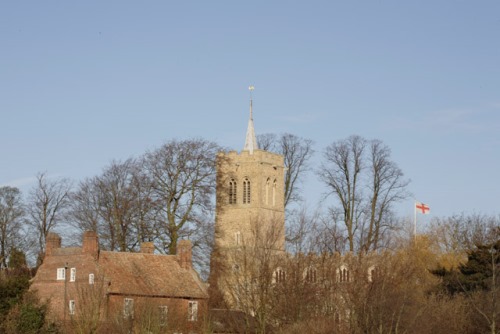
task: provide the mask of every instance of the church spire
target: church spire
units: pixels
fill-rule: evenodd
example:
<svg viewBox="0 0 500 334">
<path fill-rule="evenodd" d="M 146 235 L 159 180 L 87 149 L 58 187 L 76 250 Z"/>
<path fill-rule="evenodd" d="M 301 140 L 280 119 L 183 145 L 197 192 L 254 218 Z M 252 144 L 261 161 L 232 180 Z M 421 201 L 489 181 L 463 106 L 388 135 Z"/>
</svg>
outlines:
<svg viewBox="0 0 500 334">
<path fill-rule="evenodd" d="M 252 154 L 254 149 L 258 149 L 255 133 L 253 121 L 252 99 L 252 91 L 254 90 L 254 86 L 250 86 L 249 88 L 250 94 L 250 115 L 247 129 L 245 145 L 243 150 L 248 151 Z"/>
</svg>

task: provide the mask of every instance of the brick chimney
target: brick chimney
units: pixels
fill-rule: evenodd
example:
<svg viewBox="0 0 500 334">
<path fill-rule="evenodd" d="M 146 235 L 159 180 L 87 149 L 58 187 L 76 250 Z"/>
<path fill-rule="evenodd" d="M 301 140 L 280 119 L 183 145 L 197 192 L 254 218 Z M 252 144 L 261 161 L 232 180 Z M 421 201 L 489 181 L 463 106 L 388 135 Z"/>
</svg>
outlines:
<svg viewBox="0 0 500 334">
<path fill-rule="evenodd" d="M 53 250 L 59 248 L 61 248 L 61 238 L 58 234 L 50 232 L 49 232 L 46 238 L 46 243 L 45 256 L 50 256 L 53 254 Z"/>
<path fill-rule="evenodd" d="M 192 267 L 192 246 L 190 240 L 180 240 L 179 242 L 178 240 L 177 250 L 177 254 L 179 263 L 182 268 L 187 269 L 191 269 Z"/>
<path fill-rule="evenodd" d="M 140 252 L 142 253 L 153 254 L 155 249 L 154 244 L 153 242 L 142 242 L 140 248 Z"/>
<path fill-rule="evenodd" d="M 83 237 L 83 254 L 89 254 L 96 258 L 98 257 L 99 248 L 98 243 L 98 237 L 96 232 L 94 231 L 85 231 Z"/>
</svg>

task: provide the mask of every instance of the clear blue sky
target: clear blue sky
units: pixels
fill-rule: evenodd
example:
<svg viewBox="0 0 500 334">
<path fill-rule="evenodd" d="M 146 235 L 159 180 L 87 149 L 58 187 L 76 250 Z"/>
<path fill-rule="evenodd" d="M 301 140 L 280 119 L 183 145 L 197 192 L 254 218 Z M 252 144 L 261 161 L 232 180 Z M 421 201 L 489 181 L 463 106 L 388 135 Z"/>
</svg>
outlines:
<svg viewBox="0 0 500 334">
<path fill-rule="evenodd" d="M 257 133 L 288 132 L 315 140 L 316 162 L 329 143 L 353 134 L 380 139 L 392 148 L 393 158 L 412 181 L 410 187 L 416 198 L 430 205 L 434 216 L 446 216 L 461 212 L 499 214 L 500 187 L 500 1 L 333 1 L 4 1 L 0 3 L 0 185 L 11 185 L 29 189 L 37 172 L 43 171 L 77 181 L 97 175 L 114 159 L 120 160 L 139 155 L 173 138 L 202 137 L 239 150 L 243 147 L 248 115 L 248 85 L 254 85 L 254 118 Z M 310 201 L 325 190 L 312 174 L 304 188 Z M 412 215 L 412 200 L 401 203 L 400 212 Z"/>
</svg>

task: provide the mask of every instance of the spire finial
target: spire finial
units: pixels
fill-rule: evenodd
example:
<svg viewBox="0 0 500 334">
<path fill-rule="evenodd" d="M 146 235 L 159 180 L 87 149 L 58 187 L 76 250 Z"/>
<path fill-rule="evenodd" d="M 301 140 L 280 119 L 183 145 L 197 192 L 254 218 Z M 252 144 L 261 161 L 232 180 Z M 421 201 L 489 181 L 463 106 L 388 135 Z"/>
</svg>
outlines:
<svg viewBox="0 0 500 334">
<path fill-rule="evenodd" d="M 254 85 L 250 85 L 252 86 L 249 86 L 250 96 L 250 114 L 247 131 L 245 145 L 243 150 L 249 151 L 251 155 L 252 154 L 254 149 L 258 149 L 255 133 L 254 129 L 253 120 L 252 99 L 252 93 L 254 89 Z"/>
<path fill-rule="evenodd" d="M 250 94 L 250 119 L 254 120 L 253 119 L 253 115 L 252 102 L 253 101 L 252 94 L 253 90 L 255 89 L 253 85 L 252 85 L 248 87 Z"/>
</svg>

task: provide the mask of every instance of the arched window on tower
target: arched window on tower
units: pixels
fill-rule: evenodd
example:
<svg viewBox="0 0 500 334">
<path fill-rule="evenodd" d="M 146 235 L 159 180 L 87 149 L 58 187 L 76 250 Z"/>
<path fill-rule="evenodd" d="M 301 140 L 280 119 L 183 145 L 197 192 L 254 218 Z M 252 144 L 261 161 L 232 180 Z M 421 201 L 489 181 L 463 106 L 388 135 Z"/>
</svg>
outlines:
<svg viewBox="0 0 500 334">
<path fill-rule="evenodd" d="M 272 196 L 272 205 L 275 206 L 276 204 L 276 194 L 277 184 L 277 180 L 275 179 L 273 183 Z"/>
<path fill-rule="evenodd" d="M 311 266 L 307 268 L 306 268 L 304 272 L 304 278 L 307 283 L 316 283 L 317 279 L 317 272 L 315 268 Z"/>
<path fill-rule="evenodd" d="M 273 273 L 272 282 L 275 283 L 285 283 L 286 279 L 286 272 L 281 268 L 279 267 L 275 269 L 275 270 Z"/>
<path fill-rule="evenodd" d="M 237 202 L 237 184 L 235 180 L 233 179 L 231 179 L 229 183 L 229 204 L 236 204 Z"/>
<path fill-rule="evenodd" d="M 270 184 L 270 180 L 269 177 L 266 181 L 265 190 L 265 204 L 268 205 L 269 203 L 269 190 Z"/>
<path fill-rule="evenodd" d="M 369 267 L 368 272 L 368 278 L 367 276 L 368 282 L 372 282 L 376 279 L 377 273 L 376 267 L 373 265 Z"/>
<path fill-rule="evenodd" d="M 243 204 L 249 204 L 250 202 L 251 197 L 250 182 L 248 179 L 249 178 L 245 178 L 243 182 Z"/>
<path fill-rule="evenodd" d="M 337 271 L 337 281 L 340 282 L 349 282 L 351 281 L 349 269 L 346 266 L 342 265 Z"/>
</svg>

